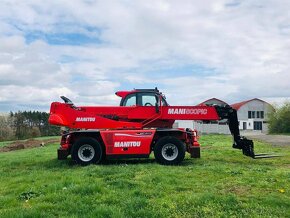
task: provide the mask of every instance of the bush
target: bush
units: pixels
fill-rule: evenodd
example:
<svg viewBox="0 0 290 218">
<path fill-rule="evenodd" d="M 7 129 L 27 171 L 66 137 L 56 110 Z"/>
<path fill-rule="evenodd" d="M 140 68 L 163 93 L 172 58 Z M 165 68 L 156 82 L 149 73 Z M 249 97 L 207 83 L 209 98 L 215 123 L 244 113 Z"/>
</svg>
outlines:
<svg viewBox="0 0 290 218">
<path fill-rule="evenodd" d="M 32 127 L 30 131 L 30 134 L 32 138 L 39 137 L 41 136 L 41 133 L 38 127 Z"/>
<path fill-rule="evenodd" d="M 290 133 L 290 102 L 286 102 L 282 107 L 278 108 L 275 109 L 269 116 L 269 132 L 272 133 Z"/>
<path fill-rule="evenodd" d="M 14 134 L 15 134 L 11 126 L 12 120 L 8 115 L 2 115 L 4 116 L 0 116 L 0 141 L 10 140 L 14 139 Z"/>
<path fill-rule="evenodd" d="M 7 126 L 8 127 L 0 127 L 0 141 L 13 140 L 14 138 L 14 133 L 11 127 Z"/>
</svg>

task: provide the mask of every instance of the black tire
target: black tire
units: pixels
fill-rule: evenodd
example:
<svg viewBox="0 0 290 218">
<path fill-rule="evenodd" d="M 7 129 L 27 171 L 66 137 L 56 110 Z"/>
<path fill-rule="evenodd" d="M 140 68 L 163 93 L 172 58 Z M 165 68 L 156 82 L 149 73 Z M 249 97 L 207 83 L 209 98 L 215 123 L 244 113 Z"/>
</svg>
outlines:
<svg viewBox="0 0 290 218">
<path fill-rule="evenodd" d="M 154 155 L 157 162 L 164 165 L 176 165 L 182 162 L 185 156 L 185 153 L 186 149 L 184 143 L 180 140 L 175 137 L 169 136 L 165 136 L 158 140 L 155 146 L 154 147 Z"/>
<path fill-rule="evenodd" d="M 78 164 L 84 165 L 95 164 L 100 163 L 102 159 L 103 155 L 103 151 L 102 147 L 99 142 L 95 139 L 90 137 L 83 137 L 79 139 L 73 144 L 71 155 L 73 160 Z"/>
</svg>

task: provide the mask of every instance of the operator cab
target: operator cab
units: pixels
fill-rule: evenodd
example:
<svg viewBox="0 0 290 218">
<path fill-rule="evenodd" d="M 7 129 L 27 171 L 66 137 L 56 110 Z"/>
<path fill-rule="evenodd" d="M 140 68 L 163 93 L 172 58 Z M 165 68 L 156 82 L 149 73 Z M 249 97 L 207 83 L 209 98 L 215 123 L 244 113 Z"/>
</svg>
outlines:
<svg viewBox="0 0 290 218">
<path fill-rule="evenodd" d="M 115 93 L 119 96 L 123 98 L 122 99 L 120 103 L 120 106 L 134 106 L 136 105 L 141 106 L 155 106 L 160 104 L 158 103 L 161 96 L 162 107 L 163 106 L 168 106 L 168 104 L 165 99 L 165 96 L 156 88 L 154 89 L 134 89 L 133 91 L 129 92 L 122 92 L 122 91 Z"/>
</svg>

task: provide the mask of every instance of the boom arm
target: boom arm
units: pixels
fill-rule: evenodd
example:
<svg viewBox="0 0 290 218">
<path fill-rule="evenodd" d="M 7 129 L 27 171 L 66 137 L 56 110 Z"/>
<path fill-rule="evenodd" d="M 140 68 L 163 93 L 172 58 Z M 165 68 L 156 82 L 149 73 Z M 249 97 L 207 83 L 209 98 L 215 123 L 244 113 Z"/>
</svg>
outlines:
<svg viewBox="0 0 290 218">
<path fill-rule="evenodd" d="M 246 138 L 242 136 L 240 136 L 239 125 L 237 114 L 237 111 L 229 106 L 229 105 L 224 106 L 226 107 L 216 106 L 215 107 L 216 109 L 218 114 L 221 119 L 227 119 L 230 131 L 233 137 L 233 148 L 240 149 L 242 150 L 244 155 L 249 156 L 253 158 L 255 158 L 254 147 L 253 141 Z"/>
</svg>

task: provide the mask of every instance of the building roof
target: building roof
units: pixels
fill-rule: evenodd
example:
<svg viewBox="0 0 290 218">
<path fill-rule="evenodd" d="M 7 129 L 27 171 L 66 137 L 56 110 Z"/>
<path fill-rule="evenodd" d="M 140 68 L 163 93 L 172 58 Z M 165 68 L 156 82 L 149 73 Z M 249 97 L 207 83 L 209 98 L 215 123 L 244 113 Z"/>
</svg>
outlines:
<svg viewBox="0 0 290 218">
<path fill-rule="evenodd" d="M 266 103 L 270 105 L 269 103 L 257 98 L 253 98 L 253 99 L 248 100 L 232 104 L 230 106 L 235 109 L 238 110 L 244 105 L 248 103 L 249 102 L 250 102 L 254 100 L 260 101 Z"/>
<path fill-rule="evenodd" d="M 219 99 L 215 98 L 210 98 L 212 99 L 209 99 L 198 104 L 197 106 L 202 106 L 206 105 L 206 102 L 213 100 L 218 101 L 223 104 L 227 104 L 227 103 Z"/>
</svg>

